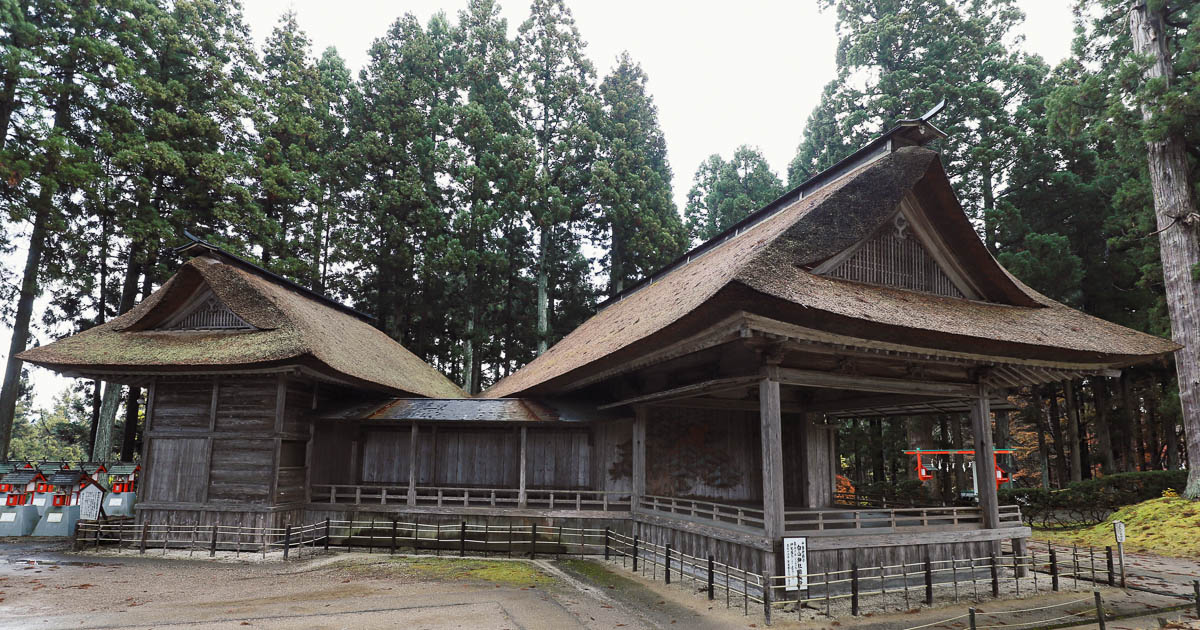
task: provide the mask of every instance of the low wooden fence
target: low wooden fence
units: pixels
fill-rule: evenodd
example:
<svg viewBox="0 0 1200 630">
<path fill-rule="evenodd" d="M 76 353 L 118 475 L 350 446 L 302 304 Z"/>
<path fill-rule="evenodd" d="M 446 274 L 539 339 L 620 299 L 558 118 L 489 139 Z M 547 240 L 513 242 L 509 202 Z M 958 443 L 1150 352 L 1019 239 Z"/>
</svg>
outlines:
<svg viewBox="0 0 1200 630">
<path fill-rule="evenodd" d="M 214 556 L 219 552 L 233 552 L 236 557 L 244 553 L 264 556 L 279 552 L 285 560 L 314 550 L 412 552 L 488 554 L 535 558 L 539 555 L 605 555 L 611 530 L 607 528 L 577 528 L 556 526 L 472 524 L 464 521 L 457 523 L 427 523 L 380 519 L 368 520 L 327 520 L 321 522 L 277 528 L 259 528 L 213 525 L 154 525 L 148 524 L 79 522 L 76 532 L 76 546 L 81 549 L 102 548 L 166 554 L 168 550 L 185 551 L 191 556 L 198 552 Z"/>
<path fill-rule="evenodd" d="M 692 499 L 645 495 L 639 499 L 639 509 L 652 511 L 671 516 L 705 520 L 721 524 L 752 528 L 762 530 L 764 525 L 764 510 L 757 508 Z"/>
<path fill-rule="evenodd" d="M 481 488 L 417 486 L 413 488 L 413 503 L 408 503 L 408 486 L 364 485 L 339 485 L 312 485 L 312 503 L 359 505 L 382 505 L 432 507 L 456 507 L 523 508 L 586 511 L 630 511 L 631 500 L 629 492 L 578 489 L 526 489 L 524 505 L 521 501 L 521 491 L 517 488 Z"/>
</svg>

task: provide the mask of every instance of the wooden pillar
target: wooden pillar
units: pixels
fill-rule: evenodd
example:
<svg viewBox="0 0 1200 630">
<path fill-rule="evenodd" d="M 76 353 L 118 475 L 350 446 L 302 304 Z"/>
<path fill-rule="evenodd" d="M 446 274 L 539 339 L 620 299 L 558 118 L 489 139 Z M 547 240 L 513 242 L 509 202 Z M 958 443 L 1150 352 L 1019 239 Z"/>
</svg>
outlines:
<svg viewBox="0 0 1200 630">
<path fill-rule="evenodd" d="M 410 465 L 407 495 L 407 505 L 412 506 L 416 506 L 417 460 L 417 456 L 418 434 L 419 430 L 417 422 L 412 423 L 410 437 L 409 460 Z"/>
<path fill-rule="evenodd" d="M 631 506 L 636 509 L 639 505 L 641 499 L 645 494 L 646 458 L 646 434 L 647 410 L 643 405 L 634 407 L 635 416 L 632 425 L 632 489 Z"/>
<path fill-rule="evenodd" d="M 523 426 L 520 429 L 519 452 L 518 499 L 518 507 L 525 508 L 527 504 L 527 427 Z"/>
<path fill-rule="evenodd" d="M 983 519 L 984 528 L 991 529 L 999 528 L 998 500 L 993 468 L 994 454 L 991 429 L 989 392 L 986 384 L 980 383 L 978 387 L 978 393 L 971 405 L 971 416 L 975 445 L 975 459 L 978 496 Z"/>
<path fill-rule="evenodd" d="M 769 540 L 775 541 L 783 535 L 784 527 L 784 502 L 780 386 L 779 381 L 769 376 L 759 384 L 760 425 L 762 465 L 764 525 L 765 535 Z"/>
</svg>

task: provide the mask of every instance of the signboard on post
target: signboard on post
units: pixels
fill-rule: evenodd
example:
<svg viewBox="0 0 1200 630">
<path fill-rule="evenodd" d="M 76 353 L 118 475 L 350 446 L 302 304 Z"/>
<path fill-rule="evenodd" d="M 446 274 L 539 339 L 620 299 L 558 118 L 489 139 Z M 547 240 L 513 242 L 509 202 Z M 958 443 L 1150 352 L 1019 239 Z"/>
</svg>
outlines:
<svg viewBox="0 0 1200 630">
<path fill-rule="evenodd" d="M 1121 543 L 1125 542 L 1126 538 L 1126 528 L 1124 522 L 1120 521 L 1116 521 L 1113 523 L 1115 538 L 1116 542 Z"/>
<path fill-rule="evenodd" d="M 1124 521 L 1114 521 L 1113 526 L 1115 539 L 1117 543 L 1120 573 L 1120 584 L 1123 589 L 1126 585 L 1125 566 L 1125 557 L 1123 545 L 1126 539 L 1126 527 Z"/>
<path fill-rule="evenodd" d="M 808 590 L 807 541 L 807 537 L 785 537 L 783 541 L 785 584 L 785 590 Z"/>
<path fill-rule="evenodd" d="M 98 520 L 100 514 L 104 490 L 94 483 L 88 483 L 79 493 L 78 498 L 80 510 L 80 518 L 83 520 Z"/>
</svg>

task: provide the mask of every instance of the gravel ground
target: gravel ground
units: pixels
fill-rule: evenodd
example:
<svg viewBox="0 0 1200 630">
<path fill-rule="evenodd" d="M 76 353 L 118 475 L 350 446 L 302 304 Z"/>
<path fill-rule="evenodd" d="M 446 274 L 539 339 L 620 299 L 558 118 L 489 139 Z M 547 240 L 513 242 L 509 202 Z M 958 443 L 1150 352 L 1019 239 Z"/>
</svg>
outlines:
<svg viewBox="0 0 1200 630">
<path fill-rule="evenodd" d="M 607 594 L 585 588 L 550 563 L 417 557 L 393 559 L 381 554 L 337 554 L 290 562 L 221 562 L 153 557 L 70 554 L 50 543 L 0 543 L 0 628 L 312 628 L 373 628 L 450 629 L 668 627 L 670 619 L 627 607 Z M 481 573 L 464 573 L 463 567 L 480 569 Z"/>
<path fill-rule="evenodd" d="M 677 580 L 670 586 L 635 575 L 618 560 L 608 563 L 576 559 L 525 561 L 354 553 L 312 553 L 285 563 L 269 556 L 220 557 L 215 563 L 199 552 L 190 560 L 185 552 L 70 554 L 61 540 L 0 539 L 0 628 L 244 628 L 515 628 L 680 628 L 701 629 L 763 627 L 762 606 L 751 602 L 747 612 L 736 595 L 727 609 L 722 591 L 711 604 L 704 594 L 702 581 Z M 1040 575 L 1035 593 L 1032 577 L 1021 580 L 1019 600 L 1013 578 L 1001 580 L 1002 599 L 990 600 L 990 579 L 980 579 L 978 604 L 971 584 L 960 585 L 957 603 L 951 587 L 938 587 L 935 607 L 922 607 L 923 588 L 910 589 L 908 603 L 900 591 L 863 598 L 863 616 L 849 617 L 849 600 L 831 601 L 832 618 L 825 615 L 824 602 L 774 611 L 775 627 L 824 629 L 842 625 L 881 630 L 902 630 L 922 625 L 941 630 L 965 628 L 966 618 L 944 621 L 967 613 L 968 606 L 976 606 L 979 625 L 1035 623 L 1078 611 L 1083 622 L 1091 606 L 1091 583 L 1063 581 L 1063 592 L 1048 594 L 1049 578 Z M 1102 588 L 1107 611 L 1125 614 L 1173 604 L 1181 600 L 1139 591 Z M 1108 623 L 1108 630 L 1193 627 L 1195 614 L 1183 612 Z M 1187 581 L 1189 562 L 1162 559 L 1156 564 L 1142 559 L 1139 565 L 1179 586 Z"/>
</svg>

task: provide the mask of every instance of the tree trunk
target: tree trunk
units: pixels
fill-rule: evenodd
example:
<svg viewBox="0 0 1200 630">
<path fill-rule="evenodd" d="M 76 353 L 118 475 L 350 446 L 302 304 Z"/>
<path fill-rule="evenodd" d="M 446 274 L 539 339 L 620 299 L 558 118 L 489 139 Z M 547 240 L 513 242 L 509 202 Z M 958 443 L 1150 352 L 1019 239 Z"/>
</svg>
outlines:
<svg viewBox="0 0 1200 630">
<path fill-rule="evenodd" d="M 96 437 L 91 456 L 92 461 L 99 462 L 109 461 L 112 456 L 114 422 L 120 399 L 122 387 L 118 384 L 109 382 L 105 384 L 99 422 Z"/>
<path fill-rule="evenodd" d="M 120 457 L 120 461 L 132 462 L 136 450 L 139 415 L 139 402 L 140 388 L 130 386 L 126 402 L 126 412 Z"/>
<path fill-rule="evenodd" d="M 1065 488 L 1071 478 L 1068 463 L 1068 459 L 1066 451 L 1066 440 L 1063 429 L 1058 401 L 1057 387 L 1052 383 L 1047 386 L 1047 391 L 1049 398 L 1049 414 L 1048 423 L 1054 440 L 1055 464 L 1058 488 Z"/>
<path fill-rule="evenodd" d="M 1162 467 L 1161 446 L 1159 438 L 1160 433 L 1159 426 L 1160 422 L 1159 415 L 1159 401 L 1155 387 L 1156 383 L 1153 378 L 1148 381 L 1146 391 L 1146 420 L 1145 425 L 1147 450 L 1149 455 L 1148 462 L 1149 469 L 1159 471 Z"/>
<path fill-rule="evenodd" d="M 1133 472 L 1136 468 L 1136 458 L 1132 444 L 1136 434 L 1134 406 L 1129 374 L 1128 370 L 1124 370 L 1118 382 L 1119 388 L 1121 427 L 1119 442 L 1122 460 L 1122 471 L 1127 472 Z"/>
<path fill-rule="evenodd" d="M 1048 489 L 1051 487 L 1050 478 L 1049 453 L 1046 438 L 1046 432 L 1044 419 L 1043 400 L 1040 390 L 1034 386 L 1033 390 L 1033 405 L 1032 416 L 1034 420 L 1037 438 L 1039 462 L 1042 488 Z"/>
<path fill-rule="evenodd" d="M 1096 426 L 1097 450 L 1100 457 L 1101 470 L 1102 474 L 1112 474 L 1116 472 L 1116 465 L 1113 452 L 1110 426 L 1111 408 L 1111 401 L 1108 386 L 1108 378 L 1100 376 L 1092 378 L 1091 383 L 1096 413 Z"/>
<path fill-rule="evenodd" d="M 873 444 L 871 450 L 871 454 L 873 462 L 873 471 L 874 483 L 879 484 L 886 482 L 886 467 L 885 454 L 887 449 L 885 447 L 882 422 L 881 418 L 876 417 L 870 420 L 870 424 Z"/>
<path fill-rule="evenodd" d="M 1063 386 L 1068 417 L 1067 440 L 1070 450 L 1070 479 L 1074 482 L 1082 480 L 1082 464 L 1080 442 L 1079 412 L 1075 395 L 1073 383 L 1069 381 L 1064 381 Z"/>
<path fill-rule="evenodd" d="M 1173 339 L 1183 347 L 1175 353 L 1177 373 L 1189 463 L 1189 476 L 1184 496 L 1195 499 L 1200 497 L 1200 293 L 1194 273 L 1200 266 L 1200 240 L 1197 233 L 1198 214 L 1192 188 L 1186 142 L 1180 134 L 1170 134 L 1163 138 L 1147 139 L 1149 173 L 1154 198 L 1164 282 Z M 1166 3 L 1160 3 L 1153 9 L 1145 2 L 1130 11 L 1130 27 L 1134 51 L 1139 54 L 1153 56 L 1153 61 L 1146 73 L 1146 79 L 1163 79 L 1169 87 L 1175 80 L 1164 27 Z M 1142 104 L 1143 119 L 1149 121 L 1156 116 L 1158 105 L 1148 102 Z"/>
<path fill-rule="evenodd" d="M 551 226 L 544 226 L 541 230 L 539 241 L 537 277 L 537 352 L 539 356 L 547 350 L 549 334 L 548 327 L 548 287 L 549 261 L 551 238 L 550 234 Z"/>
<path fill-rule="evenodd" d="M 472 303 L 468 308 L 468 319 L 466 329 L 466 338 L 464 344 L 463 362 L 464 366 L 464 383 L 463 387 L 467 394 L 472 395 L 477 393 L 478 384 L 475 380 L 474 368 L 475 360 L 474 334 L 476 322 L 476 315 L 477 311 L 476 306 Z M 473 295 L 469 290 L 467 295 Z"/>
</svg>

